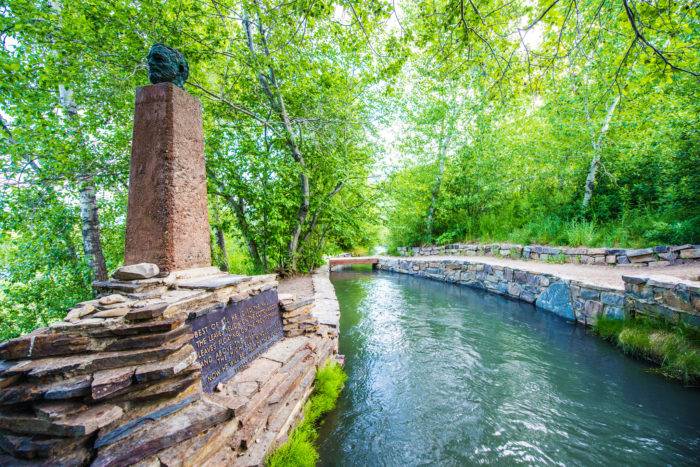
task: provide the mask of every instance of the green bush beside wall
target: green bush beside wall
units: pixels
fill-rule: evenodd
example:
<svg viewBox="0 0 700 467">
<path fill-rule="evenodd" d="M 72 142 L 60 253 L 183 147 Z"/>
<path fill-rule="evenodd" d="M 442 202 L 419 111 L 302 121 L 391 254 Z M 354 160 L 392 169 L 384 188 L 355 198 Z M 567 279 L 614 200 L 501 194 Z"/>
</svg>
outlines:
<svg viewBox="0 0 700 467">
<path fill-rule="evenodd" d="M 269 467 L 315 466 L 319 456 L 314 442 L 318 436 L 317 429 L 318 423 L 322 416 L 334 408 L 347 378 L 346 374 L 341 366 L 334 362 L 329 362 L 317 372 L 314 384 L 314 391 L 304 408 L 302 421 L 292 432 L 287 441 L 268 457 L 265 465 Z"/>
</svg>

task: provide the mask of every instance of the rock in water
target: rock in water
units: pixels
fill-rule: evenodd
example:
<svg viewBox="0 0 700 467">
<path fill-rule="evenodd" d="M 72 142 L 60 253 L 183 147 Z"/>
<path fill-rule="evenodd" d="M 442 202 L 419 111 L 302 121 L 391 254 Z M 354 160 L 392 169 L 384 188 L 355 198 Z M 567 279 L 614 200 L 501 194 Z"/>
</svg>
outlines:
<svg viewBox="0 0 700 467">
<path fill-rule="evenodd" d="M 131 280 L 146 279 L 154 277 L 158 275 L 160 271 L 157 265 L 150 263 L 140 263 L 121 267 L 113 274 L 114 278 L 122 280 Z"/>
<path fill-rule="evenodd" d="M 159 43 L 155 43 L 151 48 L 148 55 L 149 80 L 153 84 L 167 82 L 171 82 L 182 89 L 188 77 L 189 71 L 188 64 L 182 53 L 175 49 Z"/>
</svg>

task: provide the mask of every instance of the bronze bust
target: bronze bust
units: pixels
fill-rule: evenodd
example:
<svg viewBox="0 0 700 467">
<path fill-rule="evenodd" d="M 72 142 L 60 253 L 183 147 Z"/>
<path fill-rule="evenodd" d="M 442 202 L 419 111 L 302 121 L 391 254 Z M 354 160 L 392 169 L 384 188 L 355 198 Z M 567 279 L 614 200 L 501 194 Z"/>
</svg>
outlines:
<svg viewBox="0 0 700 467">
<path fill-rule="evenodd" d="M 182 89 L 188 77 L 189 71 L 188 64 L 182 53 L 175 49 L 159 43 L 155 43 L 151 48 L 148 54 L 149 81 L 153 84 L 164 82 L 171 82 Z"/>
</svg>

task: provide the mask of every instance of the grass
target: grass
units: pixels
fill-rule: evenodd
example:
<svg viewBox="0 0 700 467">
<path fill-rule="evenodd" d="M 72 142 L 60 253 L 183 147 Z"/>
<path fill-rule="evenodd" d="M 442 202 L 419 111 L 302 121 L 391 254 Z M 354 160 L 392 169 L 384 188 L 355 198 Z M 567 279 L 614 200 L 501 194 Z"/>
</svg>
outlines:
<svg viewBox="0 0 700 467">
<path fill-rule="evenodd" d="M 697 384 L 700 380 L 700 330 L 681 324 L 674 324 L 664 320 L 639 317 L 633 319 L 617 320 L 600 316 L 594 328 L 597 334 L 616 345 L 626 354 L 647 360 L 659 365 L 658 371 L 667 377 L 679 380 L 688 385 Z"/>
<path fill-rule="evenodd" d="M 566 263 L 568 258 L 567 255 L 566 255 L 562 253 L 558 253 L 560 254 L 548 256 L 545 262 L 555 264 L 562 264 Z"/>
<path fill-rule="evenodd" d="M 511 242 L 521 244 L 539 244 L 563 246 L 612 247 L 639 248 L 657 244 L 674 244 L 693 243 L 697 238 L 697 228 L 692 222 L 682 223 L 672 221 L 653 211 L 641 209 L 625 212 L 619 219 L 610 220 L 570 218 L 553 214 L 530 218 L 528 222 L 522 224 L 519 217 L 494 217 L 486 215 L 470 222 L 463 231 L 465 235 L 461 235 L 466 241 L 489 242 Z"/>
<path fill-rule="evenodd" d="M 563 235 L 566 239 L 566 244 L 574 246 L 582 246 L 594 244 L 598 241 L 597 234 L 597 230 L 595 222 L 578 221 L 574 220 L 566 225 L 563 230 Z"/>
<path fill-rule="evenodd" d="M 286 442 L 279 447 L 267 458 L 265 463 L 267 467 L 289 467 L 293 466 L 310 467 L 315 466 L 319 456 L 314 443 L 318 436 L 317 429 L 321 417 L 333 409 L 345 383 L 347 376 L 339 364 L 333 362 L 327 364 L 318 371 L 314 384 L 314 392 L 304 407 L 304 414 L 302 422 L 294 429 Z"/>
</svg>

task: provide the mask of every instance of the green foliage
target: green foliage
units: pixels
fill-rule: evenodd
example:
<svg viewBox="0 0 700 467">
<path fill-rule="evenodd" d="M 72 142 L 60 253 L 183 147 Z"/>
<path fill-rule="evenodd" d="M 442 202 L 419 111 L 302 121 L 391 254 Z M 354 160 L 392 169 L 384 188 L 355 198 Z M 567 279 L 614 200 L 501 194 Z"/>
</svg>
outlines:
<svg viewBox="0 0 700 467">
<path fill-rule="evenodd" d="M 336 403 L 347 377 L 341 366 L 336 363 L 328 363 L 318 371 L 314 384 L 314 392 L 304 408 L 304 416 L 302 421 L 292 432 L 287 441 L 278 448 L 265 460 L 268 467 L 315 466 L 318 460 L 318 453 L 313 443 L 318 437 L 316 429 L 321 418 L 335 407 Z"/>
<path fill-rule="evenodd" d="M 406 93 L 399 114 L 404 124 L 400 141 L 405 158 L 386 180 L 388 241 L 389 247 L 471 240 L 569 245 L 608 246 L 693 243 L 700 242 L 700 131 L 700 88 L 696 74 L 700 69 L 700 56 L 687 53 L 700 44 L 699 12 L 689 3 L 634 2 L 632 14 L 644 33 L 666 45 L 678 67 L 672 68 L 656 53 L 631 34 L 630 18 L 618 4 L 584 4 L 568 2 L 481 2 L 467 5 L 463 2 L 423 0 L 405 8 L 419 53 L 412 55 L 403 72 Z M 600 158 L 590 205 L 582 207 L 585 183 L 595 156 Z M 444 174 L 439 177 L 440 148 L 450 124 L 459 130 L 449 139 Z M 431 231 L 426 228 L 431 203 L 436 207 Z M 449 83 L 451 92 L 443 96 L 439 91 Z M 435 203 L 431 201 L 434 186 L 439 186 Z"/>
<path fill-rule="evenodd" d="M 668 377 L 680 380 L 687 384 L 693 384 L 700 380 L 700 330 L 681 324 L 673 324 L 662 320 L 643 317 L 637 317 L 633 319 L 619 320 L 603 317 L 599 318 L 594 328 L 595 332 L 603 338 L 612 342 L 619 347 L 627 354 L 650 361 L 659 365 L 658 371 Z"/>
<path fill-rule="evenodd" d="M 90 276 L 82 246 L 79 198 L 80 175 L 89 172 L 95 179 L 102 246 L 109 271 L 122 263 L 135 88 L 148 84 L 147 53 L 154 42 L 180 49 L 189 63 L 189 78 L 184 87 L 202 101 L 210 202 L 227 237 L 230 269 L 241 274 L 278 270 L 308 270 L 320 264 L 325 253 L 373 245 L 376 240 L 377 194 L 368 177 L 378 153 L 371 140 L 375 130 L 374 114 L 383 90 L 375 85 L 378 73 L 388 86 L 402 60 L 401 52 L 376 62 L 370 47 L 382 48 L 382 37 L 370 44 L 365 34 L 374 36 L 389 13 L 387 2 L 354 5 L 355 22 L 339 24 L 335 2 L 307 0 L 289 2 L 224 0 L 213 2 L 185 1 L 179 2 L 112 0 L 82 1 L 9 0 L 0 6 L 0 159 L 2 170 L 0 189 L 0 249 L 3 261 L 0 267 L 0 338 L 12 337 L 60 318 L 75 301 L 91 298 Z M 290 241 L 297 226 L 301 203 L 300 176 L 304 172 L 309 180 L 309 211 L 301 225 L 298 247 L 290 252 Z M 71 93 L 77 111 L 69 114 L 59 88 Z M 243 18 L 250 20 L 254 51 L 250 50 Z M 293 139 L 305 161 L 300 163 L 289 146 Z M 274 87 L 264 87 L 260 77 L 275 75 Z M 214 260 L 220 265 L 223 253 L 214 247 Z M 286 115 L 279 111 L 283 101 Z"/>
<path fill-rule="evenodd" d="M 700 91 L 696 72 L 700 69 L 700 12 L 692 2 L 632 2 L 631 17 L 619 3 L 499 1 L 410 0 L 395 12 L 391 0 L 362 2 L 249 0 L 185 1 L 77 0 L 73 1 L 9 0 L 0 5 L 0 203 L 0 295 L 1 337 L 13 336 L 61 317 L 72 301 L 90 297 L 89 271 L 82 245 L 79 189 L 83 175 L 94 177 L 102 243 L 108 270 L 120 266 L 123 256 L 134 89 L 147 83 L 147 50 L 157 41 L 182 51 L 190 65 L 185 89 L 202 100 L 210 204 L 227 241 L 232 272 L 307 271 L 320 264 L 325 253 L 369 250 L 384 235 L 388 247 L 473 240 L 602 246 L 639 246 L 660 243 L 699 243 L 700 235 Z M 589 206 L 582 208 L 585 180 L 597 155 L 600 161 Z M 71 95 L 76 109 L 67 108 L 65 94 Z M 216 262 L 223 262 L 223 252 L 213 249 Z M 378 163 L 387 155 L 388 171 Z"/>
</svg>

